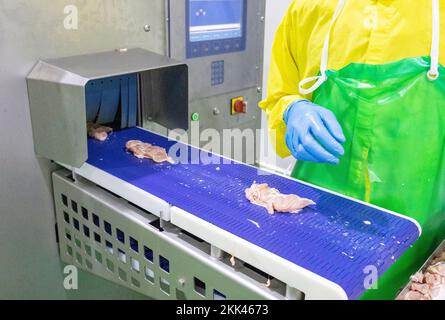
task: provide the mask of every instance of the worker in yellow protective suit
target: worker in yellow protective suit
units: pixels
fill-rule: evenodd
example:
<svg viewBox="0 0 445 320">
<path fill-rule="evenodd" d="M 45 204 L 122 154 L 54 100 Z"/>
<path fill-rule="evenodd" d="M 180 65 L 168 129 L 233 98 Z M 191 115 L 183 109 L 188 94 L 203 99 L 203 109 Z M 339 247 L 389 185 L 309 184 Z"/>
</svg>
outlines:
<svg viewBox="0 0 445 320">
<path fill-rule="evenodd" d="M 266 99 L 259 104 L 268 115 L 271 140 L 281 158 L 293 155 L 298 160 L 292 176 L 297 178 L 414 218 L 422 225 L 423 233 L 419 240 L 379 279 L 378 290 L 368 290 L 362 298 L 392 299 L 445 236 L 445 70 L 439 62 L 445 62 L 445 27 L 440 18 L 445 22 L 445 5 L 440 5 L 439 0 L 365 0 L 357 1 L 335 0 L 294 0 L 275 36 Z"/>
</svg>

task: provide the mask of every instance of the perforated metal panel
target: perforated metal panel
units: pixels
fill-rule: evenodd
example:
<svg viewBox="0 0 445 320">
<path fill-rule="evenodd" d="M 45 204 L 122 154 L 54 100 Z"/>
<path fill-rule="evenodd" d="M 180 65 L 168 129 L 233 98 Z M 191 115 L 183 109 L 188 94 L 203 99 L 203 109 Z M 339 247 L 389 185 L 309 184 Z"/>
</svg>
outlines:
<svg viewBox="0 0 445 320">
<path fill-rule="evenodd" d="M 266 288 L 267 276 L 248 266 L 241 263 L 234 269 L 230 264 L 229 257 L 212 258 L 210 245 L 167 223 L 162 223 L 162 230 L 158 218 L 133 206 L 123 199 L 110 193 L 83 179 L 74 181 L 69 171 L 61 170 L 53 174 L 53 183 L 59 241 L 60 257 L 66 263 L 72 265 L 156 299 L 283 299 L 285 294 L 285 285 L 274 279 L 270 288 Z"/>
</svg>

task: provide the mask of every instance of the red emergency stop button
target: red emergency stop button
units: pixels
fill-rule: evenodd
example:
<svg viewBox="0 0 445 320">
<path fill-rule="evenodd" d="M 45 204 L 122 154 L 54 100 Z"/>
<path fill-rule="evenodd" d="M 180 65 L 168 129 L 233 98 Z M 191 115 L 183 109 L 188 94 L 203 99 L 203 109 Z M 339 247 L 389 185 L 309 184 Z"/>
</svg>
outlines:
<svg viewBox="0 0 445 320">
<path fill-rule="evenodd" d="M 247 113 L 247 105 L 243 97 L 240 97 L 232 99 L 232 114 Z"/>
<path fill-rule="evenodd" d="M 235 102 L 234 107 L 235 112 L 240 113 L 246 113 L 246 105 L 244 101 L 239 100 Z"/>
</svg>

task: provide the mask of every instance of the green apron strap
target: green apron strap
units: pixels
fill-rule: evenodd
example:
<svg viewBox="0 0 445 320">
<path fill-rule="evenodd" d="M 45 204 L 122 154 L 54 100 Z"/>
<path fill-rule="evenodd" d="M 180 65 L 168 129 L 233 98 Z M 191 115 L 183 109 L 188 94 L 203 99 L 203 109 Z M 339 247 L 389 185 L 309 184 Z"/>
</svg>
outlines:
<svg viewBox="0 0 445 320">
<path fill-rule="evenodd" d="M 305 95 L 309 94 L 313 92 L 321 86 L 327 79 L 326 73 L 327 69 L 329 54 L 329 47 L 331 36 L 331 32 L 347 1 L 348 0 L 339 0 L 331 22 L 329 28 L 324 44 L 322 51 L 320 66 L 320 75 L 303 79 L 299 84 L 299 90 L 301 94 Z M 315 82 L 311 87 L 306 89 L 305 86 L 310 83 Z"/>
<path fill-rule="evenodd" d="M 431 64 L 430 69 L 428 73 L 428 78 L 432 81 L 436 80 L 439 76 L 439 63 L 440 31 L 440 9 L 439 0 L 433 0 L 432 3 L 433 26 L 432 31 L 432 44 L 430 56 L 431 56 Z"/>
</svg>

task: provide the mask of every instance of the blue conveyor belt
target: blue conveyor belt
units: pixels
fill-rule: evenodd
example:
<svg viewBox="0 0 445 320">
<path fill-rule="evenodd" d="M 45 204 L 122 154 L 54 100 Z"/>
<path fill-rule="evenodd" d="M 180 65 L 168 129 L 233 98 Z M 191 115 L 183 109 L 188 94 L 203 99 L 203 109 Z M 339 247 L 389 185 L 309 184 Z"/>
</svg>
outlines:
<svg viewBox="0 0 445 320">
<path fill-rule="evenodd" d="M 156 164 L 147 159 L 141 160 L 126 152 L 125 145 L 128 140 L 140 140 L 169 149 L 175 143 L 153 133 L 137 128 L 131 128 L 112 134 L 108 141 L 100 142 L 90 139 L 88 143 L 89 149 L 89 164 L 152 194 L 181 209 L 233 234 L 340 285 L 351 299 L 359 298 L 365 290 L 363 284 L 365 275 L 363 271 L 366 266 L 376 266 L 380 276 L 420 237 L 417 225 L 409 220 L 369 206 L 305 185 L 294 180 L 260 171 L 253 167 L 232 162 L 223 163 L 220 157 L 201 151 L 211 159 L 220 163 L 204 165 L 198 162 L 200 150 L 186 146 L 182 148 L 190 151 L 188 158 L 190 164 Z M 318 205 L 304 209 L 300 214 L 281 214 L 269 215 L 265 209 L 251 204 L 246 200 L 244 192 L 254 181 L 267 183 L 283 193 L 294 194 L 314 200 Z"/>
</svg>

